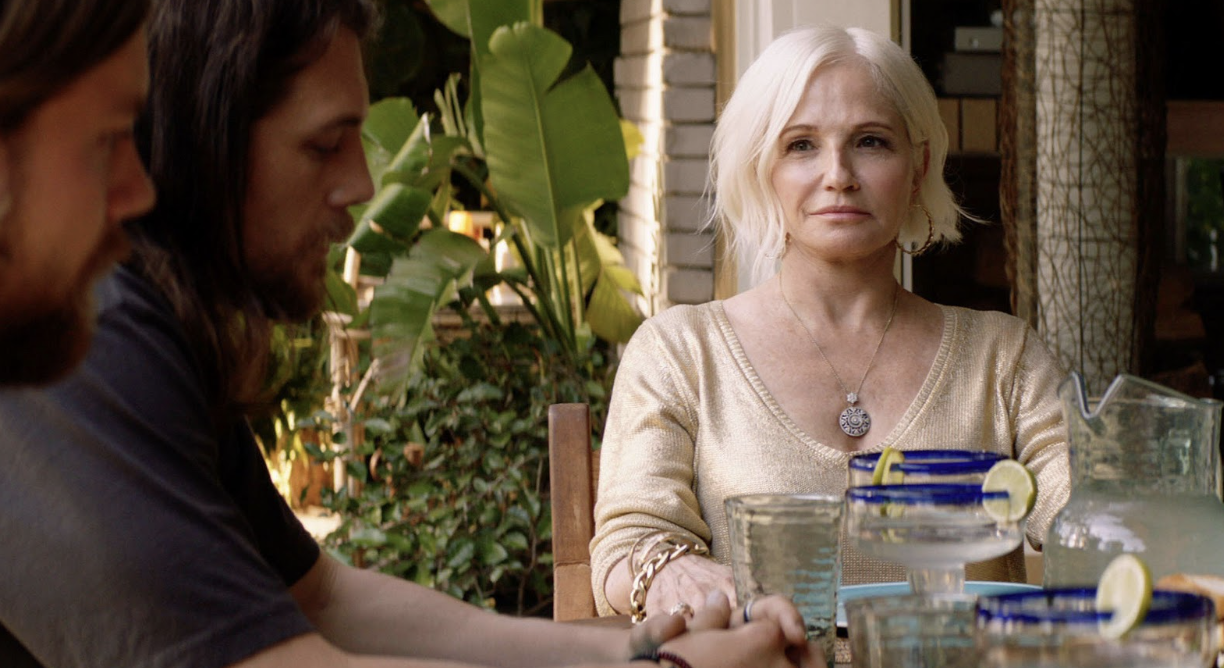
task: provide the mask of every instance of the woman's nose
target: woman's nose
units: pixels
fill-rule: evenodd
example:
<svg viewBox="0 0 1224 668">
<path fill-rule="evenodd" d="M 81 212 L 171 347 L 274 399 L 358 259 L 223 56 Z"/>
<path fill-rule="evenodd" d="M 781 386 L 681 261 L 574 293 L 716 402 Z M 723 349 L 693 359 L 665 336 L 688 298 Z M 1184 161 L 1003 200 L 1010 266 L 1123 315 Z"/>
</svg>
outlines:
<svg viewBox="0 0 1224 668">
<path fill-rule="evenodd" d="M 825 179 L 825 188 L 832 190 L 852 190 L 857 188 L 858 183 L 853 164 L 847 152 L 842 150 L 831 150 L 826 152 Z"/>
</svg>

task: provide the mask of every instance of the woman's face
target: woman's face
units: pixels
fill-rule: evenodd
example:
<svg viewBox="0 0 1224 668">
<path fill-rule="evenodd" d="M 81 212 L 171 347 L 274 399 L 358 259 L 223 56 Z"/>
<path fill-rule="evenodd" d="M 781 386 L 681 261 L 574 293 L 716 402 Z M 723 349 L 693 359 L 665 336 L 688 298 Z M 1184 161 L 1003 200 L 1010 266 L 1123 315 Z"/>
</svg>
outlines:
<svg viewBox="0 0 1224 668">
<path fill-rule="evenodd" d="M 798 252 L 834 262 L 851 261 L 875 256 L 887 249 L 888 253 L 906 219 L 925 168 L 910 141 L 903 120 L 890 101 L 878 92 L 865 64 L 850 61 L 818 70 L 778 140 L 778 156 L 770 180 L 783 210 L 785 228 L 792 238 L 787 253 Z"/>
</svg>

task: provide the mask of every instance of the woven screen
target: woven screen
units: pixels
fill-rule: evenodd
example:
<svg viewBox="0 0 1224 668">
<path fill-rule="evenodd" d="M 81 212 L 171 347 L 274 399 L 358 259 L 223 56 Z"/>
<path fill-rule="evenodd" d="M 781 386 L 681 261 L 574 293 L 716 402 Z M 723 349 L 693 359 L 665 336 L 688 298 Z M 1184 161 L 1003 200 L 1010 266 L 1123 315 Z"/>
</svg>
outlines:
<svg viewBox="0 0 1224 668">
<path fill-rule="evenodd" d="M 1032 323 L 1067 369 L 1083 372 L 1091 390 L 1102 391 L 1118 372 L 1141 372 L 1142 355 L 1151 325 L 1163 203 L 1163 96 L 1152 91 L 1160 23 L 1152 23 L 1158 0 L 1013 0 L 1005 3 L 1008 44 L 1002 119 L 1004 160 L 1001 202 L 1008 237 L 1016 314 Z"/>
</svg>

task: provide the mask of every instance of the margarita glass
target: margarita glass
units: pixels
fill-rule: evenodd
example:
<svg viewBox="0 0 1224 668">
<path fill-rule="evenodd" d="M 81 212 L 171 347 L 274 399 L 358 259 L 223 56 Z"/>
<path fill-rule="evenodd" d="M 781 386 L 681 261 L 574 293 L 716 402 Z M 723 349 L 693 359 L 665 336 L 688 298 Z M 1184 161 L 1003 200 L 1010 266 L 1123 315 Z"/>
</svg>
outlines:
<svg viewBox="0 0 1224 668">
<path fill-rule="evenodd" d="M 1100 624 L 1109 621 L 1111 613 L 1096 610 L 1096 589 L 1043 590 L 979 598 L 977 624 L 981 666 L 985 668 L 1202 668 L 1214 664 L 1217 649 L 1214 632 L 1215 612 L 1211 600 L 1196 594 L 1154 590 L 1148 611 L 1142 621 L 1120 638 L 1112 639 L 1101 635 Z"/>
<path fill-rule="evenodd" d="M 979 484 L 958 483 L 954 484 L 909 484 L 854 487 L 846 491 L 846 514 L 847 538 L 856 549 L 867 556 L 904 565 L 911 588 L 915 594 L 938 593 L 961 593 L 964 589 L 964 568 L 966 564 L 996 558 L 1009 553 L 1020 546 L 1024 535 L 1024 520 L 1012 521 L 999 519 L 987 510 L 986 503 L 1007 503 L 1010 497 L 1006 491 L 984 491 Z"/>
<path fill-rule="evenodd" d="M 981 484 L 990 468 L 1006 457 L 998 453 L 982 451 L 952 450 L 915 450 L 902 452 L 905 460 L 890 465 L 890 472 L 902 474 L 903 484 L 928 483 L 974 483 Z M 873 475 L 882 453 L 869 453 L 853 456 L 849 463 L 848 487 L 871 485 Z"/>
</svg>

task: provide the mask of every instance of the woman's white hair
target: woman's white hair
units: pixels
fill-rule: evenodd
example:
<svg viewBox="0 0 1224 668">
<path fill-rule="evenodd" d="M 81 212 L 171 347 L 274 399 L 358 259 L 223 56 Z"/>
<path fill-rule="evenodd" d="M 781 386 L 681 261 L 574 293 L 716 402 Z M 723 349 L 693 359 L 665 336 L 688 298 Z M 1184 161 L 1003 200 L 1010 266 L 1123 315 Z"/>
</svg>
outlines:
<svg viewBox="0 0 1224 668">
<path fill-rule="evenodd" d="M 729 251 L 736 253 L 756 284 L 773 274 L 775 261 L 783 254 L 785 239 L 784 214 L 771 184 L 772 171 L 780 153 L 779 137 L 798 105 L 815 71 L 836 63 L 856 60 L 867 66 L 879 91 L 896 106 L 915 151 L 916 164 L 921 166 L 923 146 L 929 150 L 927 172 L 920 183 L 916 202 L 931 213 L 935 244 L 960 240 L 959 219 L 964 214 L 942 177 L 949 140 L 940 116 L 934 91 L 917 64 L 896 43 L 865 29 L 812 26 L 792 30 L 776 38 L 744 73 L 721 115 L 712 140 L 709 187 L 715 192 L 711 221 L 727 239 Z M 916 242 L 920 247 L 928 238 L 928 220 L 916 205 L 900 229 L 898 243 Z"/>
</svg>

